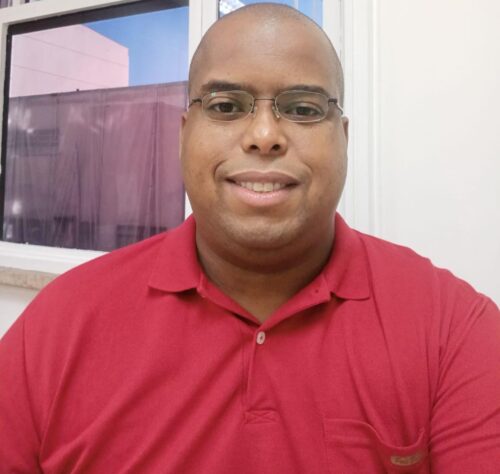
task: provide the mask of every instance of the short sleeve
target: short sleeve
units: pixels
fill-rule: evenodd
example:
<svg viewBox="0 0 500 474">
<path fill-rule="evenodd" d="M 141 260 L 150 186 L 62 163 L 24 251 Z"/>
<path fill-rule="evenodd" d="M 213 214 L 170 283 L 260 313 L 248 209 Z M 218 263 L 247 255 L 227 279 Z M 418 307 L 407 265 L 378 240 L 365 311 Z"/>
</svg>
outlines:
<svg viewBox="0 0 500 474">
<path fill-rule="evenodd" d="M 21 316 L 3 337 L 0 341 L 0 473 L 7 473 L 32 474 L 41 472 L 38 463 L 39 437 L 36 431 L 31 410 L 30 395 L 26 378 L 24 347 L 24 317 Z"/>
<path fill-rule="evenodd" d="M 500 468 L 500 313 L 496 305 L 489 299 L 476 293 L 471 297 L 471 291 L 465 291 L 466 295 L 457 297 L 447 310 L 454 312 L 453 321 L 441 346 L 439 385 L 433 408 L 431 423 L 431 442 L 430 447 L 432 472 L 442 474 L 470 473 L 497 474 Z"/>
</svg>

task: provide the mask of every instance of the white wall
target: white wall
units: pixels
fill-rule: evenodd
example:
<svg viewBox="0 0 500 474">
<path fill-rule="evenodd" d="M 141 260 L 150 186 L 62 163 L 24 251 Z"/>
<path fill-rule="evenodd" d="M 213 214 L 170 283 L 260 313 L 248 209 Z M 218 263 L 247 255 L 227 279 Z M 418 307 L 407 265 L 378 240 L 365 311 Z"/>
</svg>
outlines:
<svg viewBox="0 0 500 474">
<path fill-rule="evenodd" d="M 378 15 L 378 42 L 379 160 L 379 234 L 384 238 L 409 246 L 432 259 L 436 265 L 448 268 L 500 303 L 500 2 L 496 0 L 424 0 L 418 1 L 380 0 Z"/>
<path fill-rule="evenodd" d="M 21 313 L 27 304 L 33 299 L 37 292 L 35 290 L 31 290 L 9 286 L 0 285 L 0 338 Z"/>
</svg>

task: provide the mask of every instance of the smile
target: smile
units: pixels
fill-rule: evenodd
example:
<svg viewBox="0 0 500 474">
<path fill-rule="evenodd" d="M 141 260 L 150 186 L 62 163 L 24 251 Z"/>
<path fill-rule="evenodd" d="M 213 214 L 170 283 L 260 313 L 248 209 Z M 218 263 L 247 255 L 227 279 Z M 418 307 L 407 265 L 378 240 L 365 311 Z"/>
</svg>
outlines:
<svg viewBox="0 0 500 474">
<path fill-rule="evenodd" d="M 274 182 L 254 182 L 246 181 L 244 182 L 236 182 L 234 183 L 253 192 L 262 193 L 267 193 L 280 190 L 286 187 L 286 183 Z"/>
<path fill-rule="evenodd" d="M 271 171 L 249 170 L 242 170 L 225 175 L 224 179 L 228 186 L 227 189 L 234 203 L 247 207 L 263 209 L 267 209 L 287 203 L 295 195 L 294 190 L 298 188 L 300 184 L 299 179 L 289 173 L 275 170 Z"/>
</svg>

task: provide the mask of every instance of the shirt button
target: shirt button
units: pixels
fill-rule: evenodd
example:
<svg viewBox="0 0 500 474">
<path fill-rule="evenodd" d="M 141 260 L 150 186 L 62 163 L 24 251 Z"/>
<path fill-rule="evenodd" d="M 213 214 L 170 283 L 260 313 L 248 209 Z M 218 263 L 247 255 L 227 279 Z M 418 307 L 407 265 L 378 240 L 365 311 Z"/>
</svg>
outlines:
<svg viewBox="0 0 500 474">
<path fill-rule="evenodd" d="M 266 336 L 265 332 L 261 331 L 259 332 L 258 333 L 256 339 L 257 344 L 258 344 L 262 345 L 265 341 Z"/>
</svg>

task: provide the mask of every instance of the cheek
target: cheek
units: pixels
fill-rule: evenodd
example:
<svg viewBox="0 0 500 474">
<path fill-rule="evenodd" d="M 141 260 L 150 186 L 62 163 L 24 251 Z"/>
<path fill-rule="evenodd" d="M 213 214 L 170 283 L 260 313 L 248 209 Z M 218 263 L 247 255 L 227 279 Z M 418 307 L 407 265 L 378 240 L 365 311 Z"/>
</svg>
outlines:
<svg viewBox="0 0 500 474">
<path fill-rule="evenodd" d="M 336 134 L 330 133 L 317 136 L 312 140 L 305 144 L 300 151 L 301 155 L 309 157 L 306 164 L 310 167 L 314 179 L 318 182 L 327 182 L 337 181 L 345 176 L 346 168 L 346 158 L 345 141 Z"/>
<path fill-rule="evenodd" d="M 185 180 L 198 179 L 203 173 L 206 151 L 206 144 L 207 140 L 204 139 L 203 127 L 194 127 L 186 125 L 184 132 L 182 148 L 181 149 L 181 164 Z"/>
<path fill-rule="evenodd" d="M 205 181 L 202 176 L 202 172 L 203 167 L 201 165 L 203 157 L 198 152 L 199 146 L 196 142 L 197 140 L 185 134 L 182 148 L 181 149 L 181 168 L 185 189 L 191 201 L 196 201 L 200 193 L 201 184 Z"/>
<path fill-rule="evenodd" d="M 213 204 L 215 197 L 216 189 L 214 176 L 217 165 L 217 158 L 218 154 L 216 141 L 210 138 L 212 135 L 203 127 L 198 126 L 189 128 L 184 131 L 183 144 L 181 151 L 181 165 L 185 187 L 194 208 L 210 208 Z"/>
<path fill-rule="evenodd" d="M 337 205 L 343 190 L 346 176 L 346 154 L 343 142 L 339 142 L 336 137 L 332 134 L 322 137 L 317 136 L 313 143 L 310 143 L 310 149 L 308 155 L 311 158 L 307 164 L 310 168 L 312 182 L 309 191 L 309 198 L 307 199 L 311 212 L 314 208 L 314 213 L 321 212 L 326 212 L 330 213 Z"/>
</svg>

